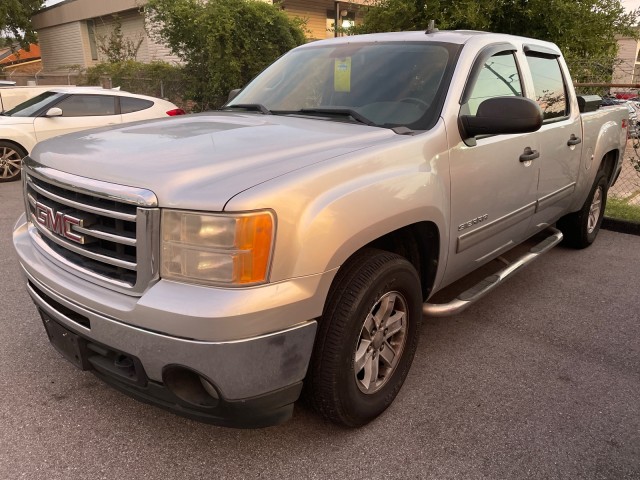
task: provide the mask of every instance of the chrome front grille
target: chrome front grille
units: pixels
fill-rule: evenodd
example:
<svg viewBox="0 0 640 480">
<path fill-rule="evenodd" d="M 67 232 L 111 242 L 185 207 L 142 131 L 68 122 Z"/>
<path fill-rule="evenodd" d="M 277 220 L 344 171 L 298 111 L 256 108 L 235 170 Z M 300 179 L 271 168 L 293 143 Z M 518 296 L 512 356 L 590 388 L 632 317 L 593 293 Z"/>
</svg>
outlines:
<svg viewBox="0 0 640 480">
<path fill-rule="evenodd" d="M 155 196 L 151 191 L 97 181 L 53 170 L 38 164 L 29 157 L 23 161 L 24 186 L 27 212 L 30 222 L 30 233 L 35 243 L 48 256 L 66 270 L 113 289 L 130 294 L 141 294 L 158 276 L 159 211 Z"/>
</svg>

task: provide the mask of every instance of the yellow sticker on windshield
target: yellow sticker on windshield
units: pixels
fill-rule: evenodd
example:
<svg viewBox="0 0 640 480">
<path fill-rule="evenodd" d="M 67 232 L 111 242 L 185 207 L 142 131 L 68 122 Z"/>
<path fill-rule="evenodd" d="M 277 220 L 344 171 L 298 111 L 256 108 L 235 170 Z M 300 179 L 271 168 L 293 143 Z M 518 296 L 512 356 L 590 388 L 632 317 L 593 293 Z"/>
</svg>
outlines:
<svg viewBox="0 0 640 480">
<path fill-rule="evenodd" d="M 334 84 L 334 92 L 350 92 L 351 68 L 351 57 L 347 57 L 342 59 L 335 59 Z"/>
</svg>

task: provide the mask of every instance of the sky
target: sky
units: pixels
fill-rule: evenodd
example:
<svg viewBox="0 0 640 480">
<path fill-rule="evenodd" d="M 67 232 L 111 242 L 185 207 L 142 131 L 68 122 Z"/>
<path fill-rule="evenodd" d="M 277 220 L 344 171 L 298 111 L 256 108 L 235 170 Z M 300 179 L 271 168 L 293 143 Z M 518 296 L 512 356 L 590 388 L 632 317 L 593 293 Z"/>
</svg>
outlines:
<svg viewBox="0 0 640 480">
<path fill-rule="evenodd" d="M 634 10 L 638 8 L 640 8 L 640 0 L 622 0 L 622 4 L 626 7 L 627 10 Z"/>
</svg>

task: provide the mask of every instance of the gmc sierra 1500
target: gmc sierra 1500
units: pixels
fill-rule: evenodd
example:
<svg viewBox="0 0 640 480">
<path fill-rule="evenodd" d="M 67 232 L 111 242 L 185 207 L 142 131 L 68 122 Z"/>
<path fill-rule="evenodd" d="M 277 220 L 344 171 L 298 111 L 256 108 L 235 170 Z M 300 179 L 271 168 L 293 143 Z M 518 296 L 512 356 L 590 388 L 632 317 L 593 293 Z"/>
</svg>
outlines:
<svg viewBox="0 0 640 480">
<path fill-rule="evenodd" d="M 234 426 L 268 426 L 288 419 L 303 388 L 315 408 L 329 420 L 351 426 L 362 425 L 383 412 L 397 395 L 413 361 L 422 315 L 454 315 L 491 290 L 512 273 L 562 240 L 576 247 L 588 247 L 598 233 L 608 190 L 620 171 L 627 131 L 625 107 L 582 113 L 565 63 L 556 45 L 527 38 L 469 31 L 364 35 L 317 42 L 294 49 L 270 66 L 220 111 L 71 134 L 38 144 L 23 165 L 26 214 L 18 220 L 12 239 L 51 343 L 70 361 L 133 396 L 199 420 Z M 542 231 L 546 237 L 523 256 L 446 303 L 428 303 L 434 293 Z"/>
</svg>

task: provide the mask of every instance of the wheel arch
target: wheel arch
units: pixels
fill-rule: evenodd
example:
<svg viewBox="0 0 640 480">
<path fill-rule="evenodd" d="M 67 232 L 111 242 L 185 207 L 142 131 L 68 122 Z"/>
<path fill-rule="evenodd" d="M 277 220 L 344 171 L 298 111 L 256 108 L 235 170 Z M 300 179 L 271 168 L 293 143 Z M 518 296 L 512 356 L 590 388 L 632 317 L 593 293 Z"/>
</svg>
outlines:
<svg viewBox="0 0 640 480">
<path fill-rule="evenodd" d="M 615 150 L 611 150 L 605 153 L 603 156 L 599 166 L 598 171 L 603 171 L 607 179 L 608 185 L 610 188 L 617 179 L 616 172 L 620 154 L 618 149 Z"/>
<path fill-rule="evenodd" d="M 373 248 L 397 254 L 408 260 L 414 267 L 418 273 L 421 283 L 423 299 L 427 299 L 434 288 L 441 252 L 440 230 L 437 224 L 431 221 L 419 221 L 388 232 L 370 241 L 355 251 L 342 263 L 341 268 L 346 265 L 364 249 Z"/>
<path fill-rule="evenodd" d="M 19 142 L 14 139 L 12 139 L 0 137 L 0 142 L 4 142 L 9 143 L 19 148 L 23 151 L 25 152 L 25 156 L 29 154 L 29 152 L 27 148 Z"/>
</svg>

